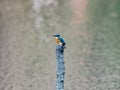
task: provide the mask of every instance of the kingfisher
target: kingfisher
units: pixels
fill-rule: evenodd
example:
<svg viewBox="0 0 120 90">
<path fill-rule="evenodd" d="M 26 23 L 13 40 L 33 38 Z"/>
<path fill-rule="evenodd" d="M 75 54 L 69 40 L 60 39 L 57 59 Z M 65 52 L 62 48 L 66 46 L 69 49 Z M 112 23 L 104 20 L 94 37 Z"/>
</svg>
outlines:
<svg viewBox="0 0 120 90">
<path fill-rule="evenodd" d="M 52 36 L 56 38 L 55 39 L 56 43 L 60 45 L 65 46 L 66 44 L 64 40 L 59 34 L 56 34 Z"/>
</svg>

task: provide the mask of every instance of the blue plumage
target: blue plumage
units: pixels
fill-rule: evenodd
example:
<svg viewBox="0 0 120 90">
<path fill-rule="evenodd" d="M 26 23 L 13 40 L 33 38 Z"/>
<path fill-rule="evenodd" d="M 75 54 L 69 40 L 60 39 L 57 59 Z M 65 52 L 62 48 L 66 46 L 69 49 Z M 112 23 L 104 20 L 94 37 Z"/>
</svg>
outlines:
<svg viewBox="0 0 120 90">
<path fill-rule="evenodd" d="M 63 38 L 62 37 L 58 37 L 59 41 L 64 45 L 66 44 Z"/>
<path fill-rule="evenodd" d="M 60 43 L 62 43 L 63 46 L 65 46 L 66 44 L 64 40 L 59 34 L 56 34 L 52 36 L 57 37 L 58 39 L 55 40 L 59 40 L 57 41 L 58 43 L 60 42 Z M 59 41 L 59 42 L 58 41 Z"/>
</svg>

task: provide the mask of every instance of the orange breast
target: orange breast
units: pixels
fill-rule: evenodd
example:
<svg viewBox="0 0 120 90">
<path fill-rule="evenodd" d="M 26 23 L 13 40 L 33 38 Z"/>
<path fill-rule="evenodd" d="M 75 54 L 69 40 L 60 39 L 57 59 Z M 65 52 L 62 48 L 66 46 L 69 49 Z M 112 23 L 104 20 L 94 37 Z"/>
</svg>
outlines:
<svg viewBox="0 0 120 90">
<path fill-rule="evenodd" d="M 55 39 L 56 43 L 60 44 L 58 43 L 60 43 L 59 39 Z"/>
</svg>

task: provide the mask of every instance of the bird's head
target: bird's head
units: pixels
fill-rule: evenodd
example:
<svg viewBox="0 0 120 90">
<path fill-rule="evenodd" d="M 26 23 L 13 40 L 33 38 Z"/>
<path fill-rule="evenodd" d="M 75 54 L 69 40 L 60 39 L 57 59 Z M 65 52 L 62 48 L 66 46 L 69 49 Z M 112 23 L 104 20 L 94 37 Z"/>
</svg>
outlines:
<svg viewBox="0 0 120 90">
<path fill-rule="evenodd" d="M 52 36 L 55 37 L 56 44 L 57 42 L 59 44 L 60 43 L 59 39 L 60 35 L 59 34 L 56 34 Z"/>
</svg>

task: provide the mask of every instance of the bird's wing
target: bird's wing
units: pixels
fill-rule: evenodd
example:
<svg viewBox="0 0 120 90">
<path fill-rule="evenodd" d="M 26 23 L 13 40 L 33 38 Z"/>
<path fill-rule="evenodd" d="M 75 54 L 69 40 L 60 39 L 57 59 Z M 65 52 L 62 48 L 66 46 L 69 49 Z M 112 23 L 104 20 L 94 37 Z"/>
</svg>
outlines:
<svg viewBox="0 0 120 90">
<path fill-rule="evenodd" d="M 65 43 L 64 39 L 60 37 L 59 39 L 61 43 Z"/>
</svg>

